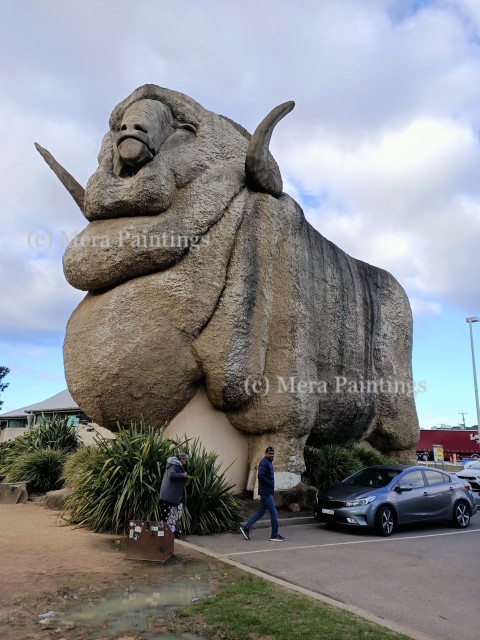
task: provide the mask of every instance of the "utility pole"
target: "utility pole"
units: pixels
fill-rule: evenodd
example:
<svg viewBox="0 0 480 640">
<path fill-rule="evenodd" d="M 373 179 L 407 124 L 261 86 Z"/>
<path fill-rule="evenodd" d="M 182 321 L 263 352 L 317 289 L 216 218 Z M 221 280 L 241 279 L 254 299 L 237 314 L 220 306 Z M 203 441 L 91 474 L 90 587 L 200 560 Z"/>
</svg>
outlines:
<svg viewBox="0 0 480 640">
<path fill-rule="evenodd" d="M 473 369 L 474 385 L 476 405 L 477 421 L 477 426 L 478 440 L 480 443 L 480 405 L 479 401 L 478 392 L 476 370 L 474 350 L 473 336 L 472 331 L 472 323 L 480 322 L 480 318 L 475 316 L 466 318 L 466 321 L 469 325 L 471 348 L 472 361 Z"/>
<path fill-rule="evenodd" d="M 467 416 L 467 412 L 461 411 L 460 410 L 459 414 L 462 415 L 462 421 L 463 429 L 466 429 L 465 416 L 466 414 Z"/>
</svg>

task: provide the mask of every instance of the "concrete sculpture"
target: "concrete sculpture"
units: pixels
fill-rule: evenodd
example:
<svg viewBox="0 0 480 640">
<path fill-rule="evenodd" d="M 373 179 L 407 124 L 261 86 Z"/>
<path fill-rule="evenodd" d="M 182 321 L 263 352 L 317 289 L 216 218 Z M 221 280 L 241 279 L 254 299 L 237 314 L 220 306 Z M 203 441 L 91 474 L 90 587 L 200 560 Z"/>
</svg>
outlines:
<svg viewBox="0 0 480 640">
<path fill-rule="evenodd" d="M 159 425 L 172 418 L 193 398 L 199 384 L 205 383 L 209 399 L 248 439 L 250 461 L 259 460 L 267 442 L 276 448 L 276 471 L 297 474 L 304 470 L 303 447 L 312 430 L 327 442 L 367 442 L 381 450 L 407 460 L 414 450 L 418 435 L 411 369 L 412 324 L 409 304 L 403 289 L 389 273 L 352 258 L 322 236 L 305 219 L 301 207 L 282 191 L 281 174 L 267 147 L 274 127 L 295 105 L 291 102 L 276 107 L 251 135 L 235 122 L 210 112 L 185 95 L 153 85 L 142 85 L 114 109 L 99 155 L 99 165 L 84 190 L 44 149 L 36 146 L 78 203 L 90 224 L 69 245 L 64 256 L 65 277 L 72 286 L 89 292 L 69 319 L 64 348 L 66 376 L 70 392 L 80 406 L 100 425 L 114 430 L 117 421 L 128 422 L 143 415 L 148 423 Z"/>
</svg>

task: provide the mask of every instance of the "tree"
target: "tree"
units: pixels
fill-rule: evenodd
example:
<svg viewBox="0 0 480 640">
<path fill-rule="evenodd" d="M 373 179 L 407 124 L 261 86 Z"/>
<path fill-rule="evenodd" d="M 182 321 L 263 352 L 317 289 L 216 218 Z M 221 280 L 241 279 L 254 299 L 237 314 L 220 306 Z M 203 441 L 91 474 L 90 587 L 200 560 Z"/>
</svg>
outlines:
<svg viewBox="0 0 480 640">
<path fill-rule="evenodd" d="M 9 383 L 3 383 L 2 381 L 6 375 L 10 372 L 10 369 L 6 367 L 2 366 L 0 366 L 0 394 L 8 387 Z M 0 402 L 0 410 L 3 405 L 3 401 L 1 399 Z"/>
</svg>

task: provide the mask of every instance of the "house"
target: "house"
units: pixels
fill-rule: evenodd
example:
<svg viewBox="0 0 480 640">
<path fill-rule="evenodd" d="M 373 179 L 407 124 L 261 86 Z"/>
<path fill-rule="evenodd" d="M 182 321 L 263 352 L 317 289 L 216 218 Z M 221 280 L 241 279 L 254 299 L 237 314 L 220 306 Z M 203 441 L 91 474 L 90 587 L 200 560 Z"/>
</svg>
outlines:
<svg viewBox="0 0 480 640">
<path fill-rule="evenodd" d="M 90 420 L 83 412 L 75 402 L 68 391 L 69 390 L 65 390 L 45 400 L 38 403 L 15 410 L 0 414 L 0 442 L 5 442 L 15 438 L 23 434 L 30 428 L 42 422 L 43 416 L 46 418 L 51 418 L 55 415 L 61 417 L 69 417 L 69 422 L 73 425 L 77 425 L 81 422 L 90 422 Z"/>
</svg>

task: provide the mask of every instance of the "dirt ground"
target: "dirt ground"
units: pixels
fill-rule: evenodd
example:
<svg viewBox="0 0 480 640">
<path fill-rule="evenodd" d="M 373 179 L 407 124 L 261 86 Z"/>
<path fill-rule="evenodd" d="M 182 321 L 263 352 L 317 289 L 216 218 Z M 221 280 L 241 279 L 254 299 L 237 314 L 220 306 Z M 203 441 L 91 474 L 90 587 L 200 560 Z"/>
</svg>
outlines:
<svg viewBox="0 0 480 640">
<path fill-rule="evenodd" d="M 53 609 L 58 615 L 72 605 L 73 599 L 90 601 L 101 596 L 106 590 L 131 588 L 135 584 L 149 583 L 153 572 L 159 573 L 159 567 L 167 566 L 171 561 L 165 564 L 126 560 L 122 548 L 126 541 L 118 536 L 94 533 L 62 524 L 58 512 L 45 509 L 41 504 L 29 502 L 25 504 L 13 505 L 0 504 L 0 639 L 5 640 L 80 640 L 91 637 L 86 632 L 73 626 L 67 629 L 55 629 L 55 624 L 39 625 L 39 616 Z M 199 561 L 201 556 L 181 550 L 181 561 Z M 129 640 L 138 637 L 122 633 L 102 637 Z"/>
</svg>

